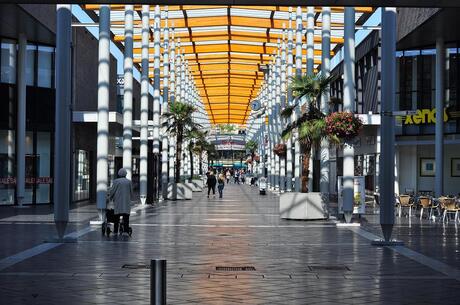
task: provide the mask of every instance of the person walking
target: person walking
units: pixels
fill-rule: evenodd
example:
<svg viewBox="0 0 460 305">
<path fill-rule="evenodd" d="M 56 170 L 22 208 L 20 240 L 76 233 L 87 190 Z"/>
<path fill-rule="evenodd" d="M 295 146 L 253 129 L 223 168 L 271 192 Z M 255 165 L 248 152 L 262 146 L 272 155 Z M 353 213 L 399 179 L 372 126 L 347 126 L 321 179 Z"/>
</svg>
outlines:
<svg viewBox="0 0 460 305">
<path fill-rule="evenodd" d="M 208 177 L 207 182 L 208 189 L 208 193 L 207 197 L 209 198 L 210 192 L 212 190 L 214 196 L 215 194 L 215 188 L 217 181 L 215 176 L 213 172 L 211 171 Z"/>
<path fill-rule="evenodd" d="M 133 196 L 133 190 L 131 180 L 127 179 L 127 171 L 122 167 L 118 172 L 118 178 L 113 181 L 113 184 L 109 194 L 110 199 L 114 204 L 114 213 L 118 220 L 122 215 L 123 221 L 123 232 L 129 233 L 129 220 L 131 204 L 131 200 Z M 114 234 L 118 233 L 119 222 L 114 222 Z"/>
<path fill-rule="evenodd" d="M 227 184 L 229 184 L 231 176 L 231 174 L 229 170 L 227 170 L 226 175 Z"/>
<path fill-rule="evenodd" d="M 222 198 L 223 196 L 223 191 L 225 184 L 225 178 L 223 174 L 220 174 L 218 178 L 218 186 L 219 198 Z"/>
</svg>

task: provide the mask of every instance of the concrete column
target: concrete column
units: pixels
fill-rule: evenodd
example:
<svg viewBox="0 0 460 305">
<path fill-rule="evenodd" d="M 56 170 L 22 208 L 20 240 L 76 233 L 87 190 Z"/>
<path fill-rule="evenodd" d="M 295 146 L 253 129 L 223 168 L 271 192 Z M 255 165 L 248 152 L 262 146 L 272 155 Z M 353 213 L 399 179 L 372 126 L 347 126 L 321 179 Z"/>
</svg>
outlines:
<svg viewBox="0 0 460 305">
<path fill-rule="evenodd" d="M 70 168 L 71 162 L 71 125 L 72 121 L 71 112 L 71 107 L 72 103 L 71 98 L 71 44 L 72 40 L 71 29 L 72 16 L 71 9 L 71 5 L 57 5 L 56 36 L 56 57 L 55 65 L 56 87 L 55 110 L 55 129 L 54 160 L 55 164 L 54 169 L 54 219 L 59 239 L 63 238 L 69 217 L 69 208 L 71 197 L 71 190 L 70 186 L 71 180 Z"/>
<path fill-rule="evenodd" d="M 275 98 L 274 109 L 274 121 L 276 126 L 274 135 L 275 137 L 275 144 L 278 144 L 282 142 L 280 138 L 281 130 L 280 110 L 281 98 L 281 59 L 279 53 L 280 45 L 278 42 L 278 54 L 275 58 L 275 64 L 274 87 Z M 277 154 L 275 157 L 275 187 L 276 191 L 281 191 L 281 159 Z"/>
<path fill-rule="evenodd" d="M 159 133 L 160 121 L 160 71 L 161 43 L 160 29 L 161 25 L 161 19 L 160 6 L 156 4 L 154 14 L 154 83 L 153 106 L 153 154 L 158 157 L 160 150 L 160 137 Z M 155 169 L 157 164 L 154 165 Z M 155 171 L 155 176 L 157 173 Z"/>
<path fill-rule="evenodd" d="M 149 49 L 150 27 L 150 5 L 142 5 L 142 30 L 141 61 L 141 93 L 140 130 L 140 153 L 139 176 L 139 182 L 140 188 L 139 192 L 141 203 L 146 205 L 148 176 L 147 175 L 148 167 L 148 120 L 149 98 Z"/>
<path fill-rule="evenodd" d="M 293 75 L 293 52 L 292 54 L 293 46 L 293 32 L 290 24 L 288 31 L 287 57 L 287 105 L 292 105 L 293 101 L 292 91 L 289 89 L 290 81 Z M 286 141 L 287 151 L 286 160 L 287 168 L 286 172 L 287 186 L 286 191 L 291 192 L 292 190 L 293 166 L 293 158 L 292 149 L 293 145 L 292 141 L 292 137 Z M 291 119 L 288 120 L 291 121 Z"/>
<path fill-rule="evenodd" d="M 354 113 L 355 91 L 355 9 L 352 7 L 346 7 L 345 9 L 344 48 L 344 91 L 343 110 Z M 346 223 L 350 223 L 353 211 L 354 187 L 354 149 L 351 143 L 345 143 L 343 150 L 343 209 Z"/>
<path fill-rule="evenodd" d="M 313 75 L 314 71 L 314 40 L 315 18 L 315 8 L 311 6 L 307 8 L 307 27 L 306 34 L 307 56 L 307 75 Z M 325 29 L 324 18 L 325 9 L 329 9 L 329 17 L 328 21 L 329 35 L 329 45 L 330 43 L 330 8 L 323 8 L 323 47 L 324 45 L 324 33 Z"/>
<path fill-rule="evenodd" d="M 110 71 L 110 5 L 101 5 L 99 19 L 99 41 L 98 74 L 98 111 L 97 134 L 97 207 L 99 210 L 100 220 L 104 219 L 103 211 L 106 207 L 106 198 L 108 183 L 108 148 L 109 126 L 109 93 Z"/>
<path fill-rule="evenodd" d="M 125 5 L 125 39 L 124 62 L 124 87 L 123 110 L 123 167 L 127 172 L 127 178 L 131 180 L 132 170 L 132 120 L 133 98 L 133 15 L 134 5 Z"/>
<path fill-rule="evenodd" d="M 379 183 L 380 201 L 380 221 L 385 241 L 390 241 L 392 230 L 394 223 L 394 205 L 395 201 L 394 192 L 394 160 L 395 156 L 394 143 L 394 117 L 391 115 L 394 109 L 395 95 L 395 90 L 396 60 L 395 56 L 396 48 L 396 8 L 382 8 L 382 40 L 381 81 L 382 85 L 381 94 L 381 124 L 380 128 L 381 142 L 380 146 L 381 150 L 379 166 L 379 175 L 380 179 Z"/>
<path fill-rule="evenodd" d="M 287 48 L 285 39 L 284 38 L 285 34 L 283 32 L 283 39 L 281 47 L 281 51 L 280 74 L 280 104 L 277 109 L 284 109 L 286 106 L 286 94 L 287 96 L 286 87 L 286 68 L 287 70 L 286 63 L 287 65 L 286 56 L 287 56 L 286 51 Z M 287 159 L 286 161 L 287 153 L 285 158 L 280 159 L 280 191 L 285 193 L 287 184 L 286 181 L 286 167 Z M 280 111 L 278 111 L 278 117 L 281 123 L 280 126 L 280 130 L 279 135 L 284 129 L 285 125 L 283 120 L 281 120 Z"/>
<path fill-rule="evenodd" d="M 442 37 L 438 36 L 436 43 L 436 69 L 435 73 L 436 87 L 436 116 L 435 139 L 435 195 L 438 197 L 445 195 L 443 189 L 444 165 L 444 151 L 443 147 L 444 143 L 444 120 L 445 88 L 446 59 L 446 51 L 444 41 Z"/>
<path fill-rule="evenodd" d="M 26 60 L 27 54 L 27 40 L 24 33 L 20 33 L 18 39 L 18 46 L 17 91 L 17 121 L 16 144 L 17 142 L 16 161 L 17 168 L 16 181 L 17 203 L 19 207 L 22 207 L 25 194 L 25 159 L 26 125 L 26 68 L 27 64 Z"/>
<path fill-rule="evenodd" d="M 169 53 L 170 52 L 169 45 L 169 39 L 168 16 L 168 9 L 166 6 L 165 11 L 165 26 L 164 30 L 163 61 L 163 94 L 162 111 L 162 115 L 168 111 L 169 87 L 169 68 L 170 64 Z M 166 127 L 162 127 L 162 164 L 161 168 L 162 186 L 161 188 L 162 192 L 161 197 L 163 199 L 167 198 L 168 170 L 168 148 L 169 141 L 168 136 L 166 132 Z"/>
<path fill-rule="evenodd" d="M 322 12 L 322 53 L 321 74 L 325 77 L 329 77 L 331 68 L 330 64 L 331 32 L 331 11 L 330 7 L 323 7 Z M 329 194 L 329 143 L 326 139 L 322 139 L 320 146 L 320 192 L 324 194 Z M 329 112 L 330 92 L 326 91 L 321 97 L 320 109 L 326 116 Z M 348 22 L 346 18 L 344 22 Z M 354 32 L 352 34 L 354 38 Z M 354 26 L 354 19 L 353 24 Z"/>
<path fill-rule="evenodd" d="M 296 69 L 295 74 L 297 77 L 302 75 L 302 12 L 301 7 L 297 7 L 296 20 L 296 40 L 295 67 Z M 301 157 L 300 144 L 296 134 L 293 138 L 294 144 L 294 152 L 295 150 L 294 159 L 294 166 L 295 188 L 295 192 L 300 192 L 301 186 Z M 296 110 L 292 117 L 293 120 L 296 120 L 300 112 L 299 110 Z"/>
<path fill-rule="evenodd" d="M 170 58 L 170 91 L 169 102 L 170 104 L 174 103 L 175 99 L 176 91 L 176 64 L 175 66 L 176 58 L 175 51 L 176 45 L 175 47 L 174 28 L 171 32 L 172 38 L 171 37 Z M 169 181 L 174 183 L 174 178 L 175 170 L 174 172 L 175 162 L 175 137 L 170 136 L 169 146 Z"/>
</svg>

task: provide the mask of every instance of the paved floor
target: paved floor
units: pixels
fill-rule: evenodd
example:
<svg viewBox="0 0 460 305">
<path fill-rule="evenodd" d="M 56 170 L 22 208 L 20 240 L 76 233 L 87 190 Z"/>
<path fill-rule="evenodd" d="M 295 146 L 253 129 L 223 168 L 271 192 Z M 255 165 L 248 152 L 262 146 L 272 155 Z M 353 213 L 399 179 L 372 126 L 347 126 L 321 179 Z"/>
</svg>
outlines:
<svg viewBox="0 0 460 305">
<path fill-rule="evenodd" d="M 12 254 L 44 246 L 41 241 L 53 235 L 52 216 L 48 208 L 24 210 L 11 212 L 12 208 L 0 208 L 0 236 L 2 243 L 0 250 L 0 304 L 145 304 L 149 304 L 149 269 L 122 269 L 123 265 L 145 265 L 153 258 L 165 258 L 168 262 L 168 304 L 460 304 L 460 256 L 458 248 L 458 229 L 453 223 L 443 224 L 424 220 L 420 222 L 416 217 L 396 219 L 395 234 L 406 242 L 407 247 L 381 248 L 371 246 L 368 238 L 379 234 L 378 215 L 367 215 L 361 219 L 362 228 L 339 228 L 331 221 L 308 222 L 280 220 L 278 214 L 278 199 L 276 195 L 259 196 L 257 190 L 248 186 L 228 185 L 223 199 L 208 198 L 202 193 L 194 193 L 194 200 L 188 201 L 166 202 L 162 205 L 139 210 L 130 220 L 135 233 L 130 237 L 102 237 L 98 227 L 89 232 L 85 227 L 94 213 L 92 205 L 74 208 L 69 231 L 78 231 L 81 236 L 78 243 L 54 245 L 51 249 L 3 268 Z M 256 271 L 216 271 L 216 267 L 239 267 L 252 266 Z"/>
</svg>

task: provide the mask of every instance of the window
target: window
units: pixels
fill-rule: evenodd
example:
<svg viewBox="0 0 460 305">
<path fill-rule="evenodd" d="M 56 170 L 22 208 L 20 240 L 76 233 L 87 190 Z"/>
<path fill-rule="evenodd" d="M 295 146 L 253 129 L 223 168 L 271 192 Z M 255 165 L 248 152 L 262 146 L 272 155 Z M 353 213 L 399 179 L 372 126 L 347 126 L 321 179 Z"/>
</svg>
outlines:
<svg viewBox="0 0 460 305">
<path fill-rule="evenodd" d="M 16 45 L 14 42 L 3 40 L 1 43 L 1 65 L 0 70 L 1 72 L 0 81 L 4 83 L 15 84 L 16 82 Z"/>
<path fill-rule="evenodd" d="M 53 86 L 54 75 L 53 62 L 54 48 L 50 47 L 40 46 L 38 48 L 38 72 L 37 87 L 51 88 L 55 86 Z"/>
<path fill-rule="evenodd" d="M 26 54 L 26 85 L 29 86 L 35 86 L 35 60 L 36 49 L 37 49 L 35 45 L 27 45 Z"/>
</svg>

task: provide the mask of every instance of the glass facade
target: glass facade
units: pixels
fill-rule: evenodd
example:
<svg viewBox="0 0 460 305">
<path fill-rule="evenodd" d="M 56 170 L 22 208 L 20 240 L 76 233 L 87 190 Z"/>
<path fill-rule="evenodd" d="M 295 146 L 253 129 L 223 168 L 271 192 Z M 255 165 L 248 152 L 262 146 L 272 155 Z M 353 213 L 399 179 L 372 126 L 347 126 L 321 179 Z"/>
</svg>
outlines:
<svg viewBox="0 0 460 305">
<path fill-rule="evenodd" d="M 399 135 L 433 135 L 435 132 L 435 90 L 436 49 L 422 49 L 420 50 L 407 50 L 397 52 L 397 83 L 396 108 L 400 110 L 412 110 L 417 111 L 416 115 L 397 118 L 397 126 L 396 133 Z M 460 61 L 458 60 L 460 50 L 457 48 L 448 47 L 446 61 L 447 68 L 445 78 L 446 99 L 445 102 L 445 134 L 460 133 L 460 129 L 457 112 L 460 108 L 460 102 L 457 95 L 459 83 L 459 70 Z"/>
<path fill-rule="evenodd" d="M 54 47 L 32 44 L 28 44 L 26 52 L 26 68 L 25 72 L 27 89 L 26 96 L 25 183 L 25 194 L 24 203 L 33 204 L 44 204 L 52 202 L 53 174 L 53 158 L 54 110 L 55 95 L 54 84 Z M 17 42 L 13 40 L 0 38 L 1 49 L 0 60 L 0 204 L 15 204 L 16 168 L 16 156 L 17 100 Z"/>
</svg>

